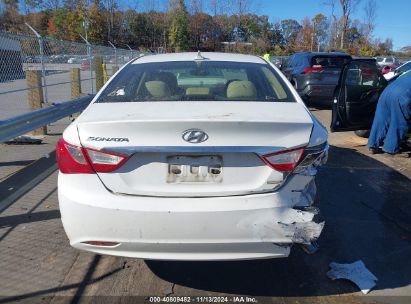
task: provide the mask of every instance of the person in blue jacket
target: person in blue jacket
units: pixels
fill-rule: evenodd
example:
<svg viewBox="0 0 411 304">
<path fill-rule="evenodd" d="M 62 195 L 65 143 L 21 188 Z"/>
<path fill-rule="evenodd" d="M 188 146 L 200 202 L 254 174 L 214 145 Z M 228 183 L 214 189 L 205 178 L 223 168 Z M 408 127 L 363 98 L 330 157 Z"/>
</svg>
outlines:
<svg viewBox="0 0 411 304">
<path fill-rule="evenodd" d="M 411 119 L 411 72 L 406 72 L 387 86 L 382 93 L 379 99 L 368 142 L 369 151 L 373 154 L 381 152 L 380 146 L 383 146 L 382 151 L 392 155 L 400 153 L 400 145 L 410 127 Z"/>
</svg>

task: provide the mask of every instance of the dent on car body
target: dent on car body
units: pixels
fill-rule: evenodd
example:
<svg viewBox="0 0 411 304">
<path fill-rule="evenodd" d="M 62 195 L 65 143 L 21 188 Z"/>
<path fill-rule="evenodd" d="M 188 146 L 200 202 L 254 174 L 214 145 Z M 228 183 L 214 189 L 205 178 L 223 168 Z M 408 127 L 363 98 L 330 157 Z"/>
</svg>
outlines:
<svg viewBox="0 0 411 304">
<path fill-rule="evenodd" d="M 239 228 L 247 229 L 251 229 L 256 237 L 265 242 L 273 241 L 273 236 L 278 239 L 278 235 L 283 235 L 285 243 L 289 243 L 291 239 L 292 243 L 308 245 L 318 239 L 324 227 L 325 222 L 317 222 L 315 216 L 319 214 L 319 210 L 314 206 L 316 190 L 314 179 L 302 190 L 293 191 L 294 196 L 292 200 L 295 204 L 291 207 L 277 208 L 265 211 L 259 214 L 255 214 L 243 220 L 238 224 Z"/>
</svg>

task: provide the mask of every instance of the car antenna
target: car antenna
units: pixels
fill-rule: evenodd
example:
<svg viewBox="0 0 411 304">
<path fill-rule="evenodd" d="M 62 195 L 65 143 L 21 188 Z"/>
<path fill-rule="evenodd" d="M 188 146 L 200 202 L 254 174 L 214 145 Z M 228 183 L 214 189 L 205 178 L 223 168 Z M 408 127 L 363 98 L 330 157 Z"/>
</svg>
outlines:
<svg viewBox="0 0 411 304">
<path fill-rule="evenodd" d="M 208 58 L 203 57 L 200 51 L 201 50 L 198 50 L 197 55 L 194 60 L 204 60 Z"/>
</svg>

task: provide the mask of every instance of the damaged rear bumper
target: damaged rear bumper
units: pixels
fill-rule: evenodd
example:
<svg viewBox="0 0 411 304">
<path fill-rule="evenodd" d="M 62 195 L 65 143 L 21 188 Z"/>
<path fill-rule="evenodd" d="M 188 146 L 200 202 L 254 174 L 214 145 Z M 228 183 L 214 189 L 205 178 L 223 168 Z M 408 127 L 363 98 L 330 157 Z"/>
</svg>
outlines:
<svg viewBox="0 0 411 304">
<path fill-rule="evenodd" d="M 309 174 L 299 174 L 292 177 L 277 192 L 239 196 L 204 198 L 162 198 L 116 195 L 107 191 L 95 175 L 82 176 L 68 175 L 59 173 L 59 199 L 63 225 L 73 247 L 96 253 L 150 259 L 175 260 L 230 260 L 287 257 L 293 243 L 309 244 L 318 238 L 324 225 L 315 221 L 317 209 L 312 207 L 316 193 L 314 177 Z M 110 246 L 100 246 L 85 244 L 90 241 L 112 242 L 117 244 Z"/>
</svg>

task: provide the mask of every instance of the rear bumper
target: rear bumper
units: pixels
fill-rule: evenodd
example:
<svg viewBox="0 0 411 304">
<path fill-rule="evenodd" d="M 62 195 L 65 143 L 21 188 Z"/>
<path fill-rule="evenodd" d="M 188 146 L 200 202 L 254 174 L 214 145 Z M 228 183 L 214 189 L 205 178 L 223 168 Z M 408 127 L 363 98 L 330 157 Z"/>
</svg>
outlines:
<svg viewBox="0 0 411 304">
<path fill-rule="evenodd" d="M 323 105 L 327 106 L 331 106 L 332 104 L 334 93 L 336 86 L 337 85 L 328 85 L 320 84 L 322 85 L 309 84 L 304 87 L 300 90 L 298 90 L 299 95 L 301 96 L 303 100 L 308 102 L 310 103 Z"/>
<path fill-rule="evenodd" d="M 312 205 L 315 194 L 315 185 L 313 176 L 298 175 L 291 178 L 278 192 L 240 196 L 204 198 L 163 198 L 117 195 L 106 190 L 96 175 L 69 175 L 60 173 L 58 194 L 63 225 L 73 247 L 101 254 L 115 255 L 148 259 L 179 260 L 229 260 L 285 257 L 289 255 L 290 247 L 293 243 L 308 243 L 320 235 L 323 225 L 313 222 L 315 212 L 296 210 L 294 206 L 306 207 Z M 85 244 L 86 241 L 103 241 L 120 243 L 115 246 L 97 246 Z"/>
</svg>

